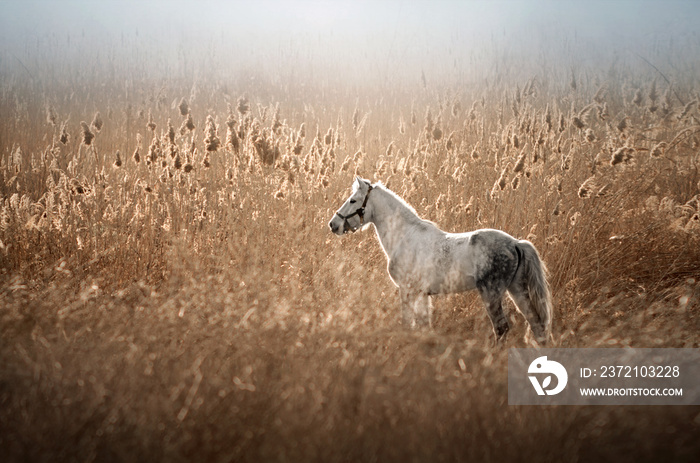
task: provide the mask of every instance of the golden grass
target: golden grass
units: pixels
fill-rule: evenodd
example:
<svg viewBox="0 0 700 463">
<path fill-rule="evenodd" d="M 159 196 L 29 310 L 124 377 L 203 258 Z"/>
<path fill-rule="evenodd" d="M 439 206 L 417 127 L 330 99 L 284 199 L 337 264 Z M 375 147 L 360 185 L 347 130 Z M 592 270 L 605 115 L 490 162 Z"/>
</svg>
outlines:
<svg viewBox="0 0 700 463">
<path fill-rule="evenodd" d="M 422 87 L 400 89 L 384 101 L 363 95 L 322 97 L 302 92 L 270 102 L 250 91 L 235 102 L 221 92 L 218 82 L 198 82 L 200 94 L 186 98 L 193 83 L 172 81 L 155 92 L 146 83 L 128 98 L 88 80 L 72 100 L 62 99 L 59 87 L 37 97 L 31 82 L 10 82 L 0 101 L 3 116 L 0 195 L 0 447 L 9 460 L 441 461 L 464 460 L 586 460 L 605 456 L 626 460 L 671 455 L 686 460 L 698 454 L 698 408 L 638 407 L 513 407 L 507 405 L 507 347 L 524 347 L 524 322 L 509 308 L 514 329 L 504 346 L 494 346 L 487 317 L 474 294 L 437 298 L 433 332 L 411 333 L 400 328 L 396 292 L 386 273 L 384 257 L 371 231 L 336 239 L 325 225 L 347 194 L 354 174 L 383 181 L 425 216 L 451 232 L 492 226 L 535 243 L 551 271 L 555 347 L 700 347 L 700 224 L 697 104 L 674 101 L 652 75 L 645 81 L 622 70 L 601 85 L 572 73 L 559 82 L 545 72 L 513 89 L 506 84 L 473 89 L 469 97 Z M 92 124 L 70 122 L 88 117 L 89 95 L 100 95 Z M 16 108 L 15 99 L 24 100 L 28 117 Z"/>
</svg>

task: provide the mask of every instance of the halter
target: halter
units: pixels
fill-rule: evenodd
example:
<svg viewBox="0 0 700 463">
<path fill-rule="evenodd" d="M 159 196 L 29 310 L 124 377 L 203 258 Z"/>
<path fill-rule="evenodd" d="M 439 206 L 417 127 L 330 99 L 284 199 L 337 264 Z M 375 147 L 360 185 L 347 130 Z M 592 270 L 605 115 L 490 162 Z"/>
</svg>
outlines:
<svg viewBox="0 0 700 463">
<path fill-rule="evenodd" d="M 353 227 L 349 224 L 348 219 L 357 215 L 359 216 L 360 220 L 360 228 L 364 225 L 364 214 L 368 199 L 369 195 L 373 188 L 371 184 L 368 186 L 368 190 L 361 207 L 356 210 L 352 213 L 345 216 L 336 211 L 337 216 L 344 220 L 344 225 L 345 229 L 349 229 L 354 233 L 359 227 Z"/>
</svg>

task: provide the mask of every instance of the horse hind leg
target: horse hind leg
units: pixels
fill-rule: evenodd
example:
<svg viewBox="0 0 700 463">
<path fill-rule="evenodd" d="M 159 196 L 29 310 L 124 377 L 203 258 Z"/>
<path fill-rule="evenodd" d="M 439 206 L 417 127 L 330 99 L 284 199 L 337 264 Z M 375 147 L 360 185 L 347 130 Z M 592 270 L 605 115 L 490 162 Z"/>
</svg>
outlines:
<svg viewBox="0 0 700 463">
<path fill-rule="evenodd" d="M 528 291 L 523 285 L 514 283 L 508 290 L 509 295 L 530 326 L 530 329 L 538 344 L 543 345 L 547 342 L 547 333 L 545 323 L 540 317 L 531 305 L 529 296 L 527 292 Z"/>
<path fill-rule="evenodd" d="M 479 290 L 488 315 L 491 321 L 496 339 L 497 342 L 503 340 L 510 328 L 510 326 L 502 306 L 502 295 L 495 292 L 484 289 L 485 290 Z"/>
<path fill-rule="evenodd" d="M 501 341 L 510 329 L 509 323 L 505 315 L 502 305 L 502 298 L 506 291 L 509 284 L 518 270 L 518 262 L 514 252 L 510 254 L 504 250 L 496 251 L 491 250 L 485 262 L 483 270 L 476 275 L 476 287 L 479 292 L 493 326 L 493 328 L 497 341 Z"/>
<path fill-rule="evenodd" d="M 519 241 L 515 246 L 521 259 L 519 269 L 507 289 L 513 301 L 530 325 L 530 329 L 526 338 L 533 333 L 539 345 L 543 345 L 551 338 L 551 295 L 546 278 L 546 269 L 533 245 L 526 241 Z"/>
</svg>

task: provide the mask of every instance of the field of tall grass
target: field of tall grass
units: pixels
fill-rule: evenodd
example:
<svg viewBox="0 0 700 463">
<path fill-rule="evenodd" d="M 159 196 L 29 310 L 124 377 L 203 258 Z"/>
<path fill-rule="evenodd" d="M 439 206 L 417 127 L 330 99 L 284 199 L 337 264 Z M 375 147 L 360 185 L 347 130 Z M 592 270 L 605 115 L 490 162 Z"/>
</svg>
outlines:
<svg viewBox="0 0 700 463">
<path fill-rule="evenodd" d="M 383 183 L 446 231 L 498 228 L 535 244 L 549 268 L 554 304 L 554 347 L 700 347 L 700 125 L 698 63 L 673 52 L 674 72 L 661 71 L 634 56 L 589 69 L 551 63 L 529 77 L 501 79 L 495 69 L 490 79 L 466 85 L 438 85 L 423 76 L 415 82 L 369 88 L 282 80 L 262 74 L 190 79 L 123 75 L 108 65 L 87 67 L 62 79 L 26 75 L 31 69 L 13 66 L 0 74 L 0 443 L 4 461 L 550 461 L 695 459 L 700 451 L 699 407 L 532 407 L 507 405 L 507 348 L 526 346 L 524 321 L 507 302 L 513 329 L 503 345 L 495 345 L 489 321 L 476 293 L 436 298 L 434 328 L 428 332 L 408 332 L 399 322 L 398 295 L 386 272 L 386 261 L 372 229 L 337 239 L 326 224 L 348 194 L 355 174 Z"/>
</svg>

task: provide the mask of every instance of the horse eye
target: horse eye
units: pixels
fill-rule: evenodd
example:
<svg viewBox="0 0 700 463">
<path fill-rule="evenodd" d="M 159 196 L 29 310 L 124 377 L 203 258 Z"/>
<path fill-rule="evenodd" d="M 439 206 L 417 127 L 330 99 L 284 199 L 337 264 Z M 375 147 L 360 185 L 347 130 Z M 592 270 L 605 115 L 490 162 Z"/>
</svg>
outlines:
<svg viewBox="0 0 700 463">
<path fill-rule="evenodd" d="M 351 199 L 350 202 L 350 204 L 354 204 L 356 201 L 357 200 Z"/>
</svg>

